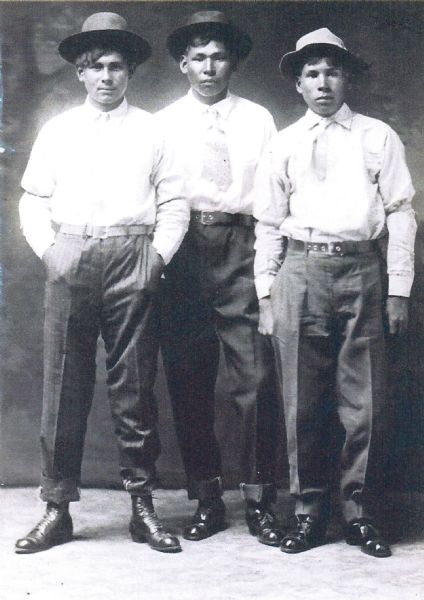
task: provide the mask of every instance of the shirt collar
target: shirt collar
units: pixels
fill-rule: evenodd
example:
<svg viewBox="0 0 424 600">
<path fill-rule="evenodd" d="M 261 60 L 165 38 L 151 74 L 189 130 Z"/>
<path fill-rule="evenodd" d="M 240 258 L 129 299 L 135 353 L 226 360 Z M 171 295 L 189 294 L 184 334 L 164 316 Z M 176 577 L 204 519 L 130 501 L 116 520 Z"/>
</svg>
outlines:
<svg viewBox="0 0 424 600">
<path fill-rule="evenodd" d="M 351 110 L 345 102 L 338 111 L 330 117 L 322 117 L 313 112 L 312 110 L 308 109 L 304 117 L 304 121 L 306 128 L 310 130 L 312 129 L 323 121 L 330 122 L 335 122 L 347 129 L 351 129 L 353 114 Z"/>
<path fill-rule="evenodd" d="M 212 109 L 218 113 L 220 118 L 227 120 L 234 104 L 234 96 L 228 91 L 226 97 L 218 102 L 211 105 L 207 105 L 199 101 L 194 95 L 191 89 L 190 89 L 187 95 L 187 99 L 193 109 L 200 115 L 205 114 Z"/>
<path fill-rule="evenodd" d="M 94 107 L 87 96 L 87 97 L 83 106 L 83 109 L 89 120 L 96 121 L 101 115 L 108 114 L 111 119 L 121 119 L 127 114 L 128 110 L 128 103 L 125 97 L 119 105 L 119 106 L 112 110 L 107 112 L 101 111 Z"/>
</svg>

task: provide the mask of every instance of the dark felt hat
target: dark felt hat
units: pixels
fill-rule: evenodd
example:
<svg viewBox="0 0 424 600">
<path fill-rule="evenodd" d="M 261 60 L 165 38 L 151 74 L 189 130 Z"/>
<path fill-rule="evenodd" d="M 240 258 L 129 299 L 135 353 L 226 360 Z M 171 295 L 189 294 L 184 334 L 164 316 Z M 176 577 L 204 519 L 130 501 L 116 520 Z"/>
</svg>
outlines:
<svg viewBox="0 0 424 600">
<path fill-rule="evenodd" d="M 200 11 L 193 14 L 180 26 L 171 33 L 167 40 L 167 47 L 172 56 L 179 61 L 186 48 L 191 37 L 196 34 L 201 34 L 207 30 L 216 31 L 228 36 L 233 42 L 236 53 L 239 60 L 245 59 L 251 51 L 253 44 L 252 40 L 249 35 L 243 32 L 235 25 L 231 21 L 222 11 Z"/>
<path fill-rule="evenodd" d="M 151 48 L 148 42 L 138 35 L 128 30 L 128 25 L 125 19 L 118 14 L 110 12 L 101 12 L 93 14 L 84 21 L 81 33 L 75 34 L 64 39 L 59 45 L 58 50 L 61 56 L 69 62 L 74 63 L 77 57 L 89 49 L 97 46 L 104 47 L 110 46 L 112 48 L 121 49 L 129 53 L 136 64 L 140 64 L 149 58 L 151 54 Z"/>
<path fill-rule="evenodd" d="M 296 50 L 283 55 L 279 65 L 280 70 L 283 74 L 294 76 L 300 64 L 304 58 L 314 51 L 324 55 L 327 52 L 338 55 L 348 64 L 355 73 L 362 73 L 370 67 L 365 61 L 348 50 L 342 40 L 336 36 L 328 28 L 322 28 L 311 32 L 299 38 L 296 44 Z"/>
</svg>

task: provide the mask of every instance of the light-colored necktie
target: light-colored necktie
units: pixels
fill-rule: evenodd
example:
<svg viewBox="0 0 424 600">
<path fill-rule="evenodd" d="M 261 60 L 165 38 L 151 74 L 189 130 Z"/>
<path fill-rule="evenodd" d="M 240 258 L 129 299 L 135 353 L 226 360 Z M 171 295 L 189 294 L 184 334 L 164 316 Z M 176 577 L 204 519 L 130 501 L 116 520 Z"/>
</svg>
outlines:
<svg viewBox="0 0 424 600">
<path fill-rule="evenodd" d="M 221 190 L 226 191 L 232 182 L 232 176 L 230 159 L 226 135 L 219 112 L 210 107 L 204 115 L 204 120 L 206 128 L 204 135 L 202 178 L 212 182 Z"/>
<path fill-rule="evenodd" d="M 322 119 L 314 129 L 313 132 L 314 134 L 312 152 L 312 167 L 318 179 L 322 181 L 326 178 L 327 170 L 328 146 L 329 131 L 328 130 L 330 125 L 334 124 L 334 121 L 326 119 Z"/>
</svg>

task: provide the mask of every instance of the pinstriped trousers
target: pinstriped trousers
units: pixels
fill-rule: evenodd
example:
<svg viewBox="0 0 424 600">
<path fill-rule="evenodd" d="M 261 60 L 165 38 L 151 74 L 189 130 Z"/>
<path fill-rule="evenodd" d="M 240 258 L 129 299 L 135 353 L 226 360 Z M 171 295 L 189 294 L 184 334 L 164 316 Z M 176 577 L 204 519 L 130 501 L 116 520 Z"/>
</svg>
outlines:
<svg viewBox="0 0 424 600">
<path fill-rule="evenodd" d="M 381 491 L 387 445 L 388 423 L 388 410 L 385 383 L 385 349 L 383 323 L 383 301 L 380 257 L 375 253 L 346 256 L 315 255 L 289 249 L 285 260 L 272 287 L 271 296 L 274 318 L 274 342 L 282 387 L 287 435 L 291 491 L 296 500 L 295 513 L 322 516 L 328 510 L 329 448 L 334 412 L 345 434 L 340 457 L 340 486 L 342 511 L 347 522 L 372 513 L 375 498 Z"/>
<path fill-rule="evenodd" d="M 134 495 L 148 493 L 155 484 L 155 462 L 161 450 L 157 430 L 157 409 L 153 392 L 158 350 L 156 291 L 161 273 L 152 273 L 152 252 L 155 252 L 147 235 L 130 235 L 101 239 L 58 233 L 55 242 L 43 258 L 46 270 L 44 345 L 44 380 L 41 437 L 42 466 L 41 496 L 44 501 L 63 502 L 78 500 L 85 433 L 93 396 L 96 365 L 95 360 L 98 336 L 102 336 L 105 344 L 108 392 L 120 456 L 120 471 L 127 490 Z"/>
</svg>

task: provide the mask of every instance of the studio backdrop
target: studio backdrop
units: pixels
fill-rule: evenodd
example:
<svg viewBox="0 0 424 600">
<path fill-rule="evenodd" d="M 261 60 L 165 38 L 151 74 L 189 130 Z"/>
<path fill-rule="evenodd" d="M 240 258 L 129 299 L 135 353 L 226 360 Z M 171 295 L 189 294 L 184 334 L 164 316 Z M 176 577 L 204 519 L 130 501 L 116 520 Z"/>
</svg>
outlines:
<svg viewBox="0 0 424 600">
<path fill-rule="evenodd" d="M 123 15 L 134 29 L 149 40 L 153 49 L 152 58 L 138 69 L 131 83 L 128 101 L 153 113 L 187 92 L 187 82 L 165 47 L 167 35 L 188 13 L 207 8 L 225 10 L 254 40 L 254 49 L 232 78 L 232 91 L 263 105 L 272 112 L 279 130 L 303 115 L 304 106 L 292 83 L 282 78 L 278 70 L 279 59 L 283 53 L 292 49 L 300 36 L 324 25 L 345 40 L 349 48 L 363 56 L 372 65 L 369 77 L 354 88 L 350 104 L 354 109 L 387 122 L 398 132 L 406 148 L 407 159 L 417 192 L 414 202 L 419 226 L 416 249 L 416 275 L 411 304 L 410 332 L 403 340 L 389 340 L 390 388 L 395 423 L 387 481 L 393 490 L 424 491 L 424 229 L 424 101 L 424 2 L 184 2 L 128 2 L 0 2 L 1 71 L 3 102 L 0 106 L 1 240 L 0 284 L 2 361 L 0 419 L 0 482 L 5 485 L 37 485 L 39 477 L 39 433 L 42 387 L 43 266 L 27 245 L 19 229 L 18 210 L 21 177 L 37 130 L 51 117 L 84 100 L 84 91 L 76 77 L 74 69 L 59 57 L 56 46 L 62 39 L 79 30 L 85 18 L 95 11 L 115 11 Z M 117 454 L 106 392 L 103 347 L 99 341 L 97 386 L 87 437 L 83 476 L 84 485 L 114 486 L 119 484 Z M 163 449 L 158 468 L 164 486 L 181 486 L 184 480 L 163 373 L 160 366 L 156 389 L 159 403 L 160 431 Z M 237 420 L 225 391 L 225 373 L 222 369 L 218 385 L 217 417 L 216 428 L 222 447 L 225 470 L 225 485 L 230 486 L 236 483 L 238 436 Z M 280 450 L 280 478 L 283 482 L 287 472 L 283 441 Z"/>
</svg>

